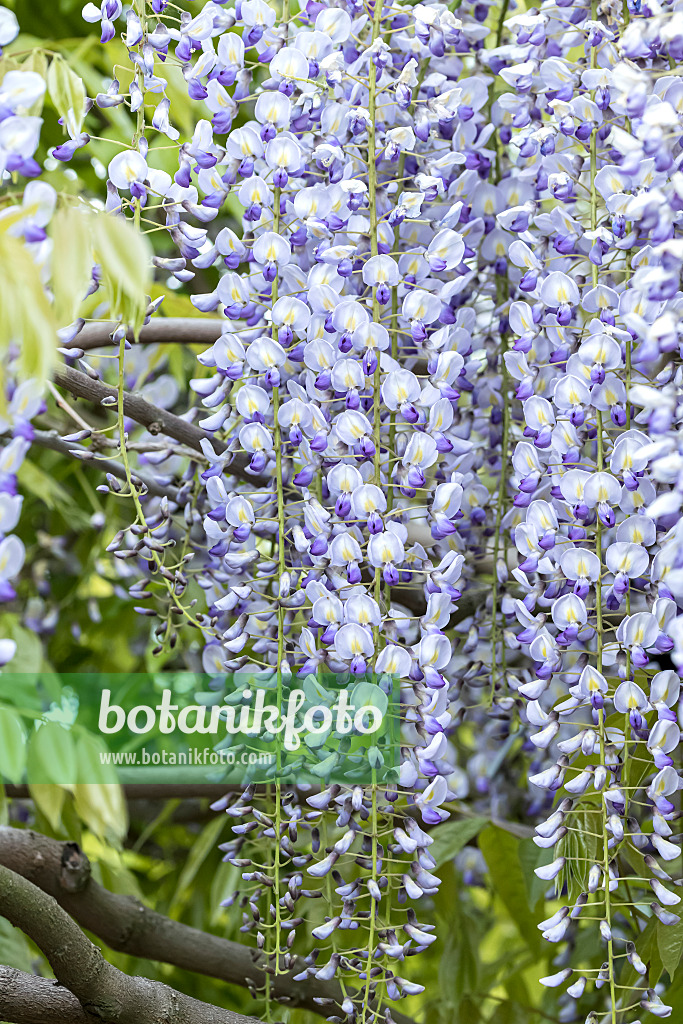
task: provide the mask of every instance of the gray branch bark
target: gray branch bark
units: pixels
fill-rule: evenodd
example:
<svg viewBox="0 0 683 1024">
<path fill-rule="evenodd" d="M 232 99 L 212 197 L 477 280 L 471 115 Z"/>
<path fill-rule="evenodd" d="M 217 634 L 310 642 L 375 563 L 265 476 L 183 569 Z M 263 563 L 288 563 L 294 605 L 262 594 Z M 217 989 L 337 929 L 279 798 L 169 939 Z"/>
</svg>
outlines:
<svg viewBox="0 0 683 1024">
<path fill-rule="evenodd" d="M 50 896 L 84 928 L 98 936 L 112 949 L 134 956 L 168 963 L 183 969 L 242 986 L 261 988 L 265 984 L 264 958 L 248 947 L 204 932 L 172 920 L 151 910 L 132 897 L 110 893 L 91 878 L 89 860 L 76 844 L 58 842 L 32 831 L 0 827 L 0 864 L 28 880 Z M 341 1005 L 343 997 L 339 983 L 311 978 L 295 983 L 292 976 L 304 968 L 299 960 L 290 973 L 270 976 L 272 997 L 292 1006 L 299 1006 L 319 1015 L 328 1016 L 334 1004 Z M 412 1020 L 392 1008 L 392 1017 L 396 1024 L 413 1024 Z"/>
<path fill-rule="evenodd" d="M 190 344 L 211 345 L 220 337 L 225 321 L 217 318 L 205 317 L 166 317 L 160 316 L 151 318 L 149 323 L 141 328 L 138 343 L 147 344 Z M 72 340 L 61 348 L 87 351 L 112 345 L 112 334 L 119 325 L 116 321 L 88 322 Z M 426 360 L 418 359 L 412 366 L 415 372 L 423 374 L 427 372 Z M 134 334 L 128 331 L 127 340 L 135 344 Z"/>
<path fill-rule="evenodd" d="M 92 453 L 92 449 L 87 448 L 77 443 L 65 441 L 54 431 L 34 430 L 32 443 L 40 447 L 51 450 L 70 457 L 78 457 L 73 453 Z M 149 494 L 161 497 L 166 496 L 172 501 L 176 501 L 177 495 L 177 489 L 171 485 L 161 485 L 151 478 L 134 470 L 132 473 L 133 479 L 145 485 Z M 92 466 L 103 473 L 109 474 L 126 483 L 126 473 L 123 465 L 114 461 L 97 457 L 86 460 L 80 460 L 84 466 Z"/>
<path fill-rule="evenodd" d="M 58 982 L 73 993 L 91 1019 L 113 1024 L 257 1024 L 256 1019 L 198 1001 L 161 983 L 140 977 L 129 977 L 108 963 L 56 900 L 22 876 L 0 865 L 0 914 L 30 937 L 47 958 Z"/>
<path fill-rule="evenodd" d="M 228 451 L 228 446 L 201 428 L 172 413 L 151 404 L 140 395 L 124 391 L 123 407 L 125 416 L 144 426 L 153 434 L 164 434 L 201 453 L 201 439 L 209 440 L 216 454 L 220 455 Z M 53 371 L 53 382 L 75 396 L 97 404 L 105 398 L 117 397 L 117 389 L 68 366 L 60 365 Z M 246 472 L 250 459 L 243 453 L 239 452 L 234 454 L 229 465 L 229 472 L 254 484 L 255 488 L 267 486 L 268 479 L 252 475 Z"/>
<path fill-rule="evenodd" d="M 0 966 L 0 1019 L 13 1024 L 93 1024 L 92 1018 L 87 1015 L 80 1003 L 72 993 L 55 981 L 31 975 L 9 967 Z"/>
<path fill-rule="evenodd" d="M 159 317 L 151 319 L 149 323 L 141 328 L 138 341 L 147 344 L 159 343 L 164 344 L 212 344 L 220 337 L 225 320 L 202 317 L 192 318 Z M 85 351 L 112 345 L 112 333 L 120 325 L 113 321 L 87 323 L 79 333 L 68 345 L 62 347 L 80 349 Z M 127 338 L 132 344 L 135 340 L 133 334 L 129 331 Z"/>
</svg>

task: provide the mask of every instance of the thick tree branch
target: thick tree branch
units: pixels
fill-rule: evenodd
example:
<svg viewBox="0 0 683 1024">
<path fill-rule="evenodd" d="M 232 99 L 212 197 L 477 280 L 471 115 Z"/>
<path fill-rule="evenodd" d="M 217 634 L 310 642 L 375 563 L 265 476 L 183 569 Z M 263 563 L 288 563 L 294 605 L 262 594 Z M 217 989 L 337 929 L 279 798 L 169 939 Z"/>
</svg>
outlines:
<svg viewBox="0 0 683 1024">
<path fill-rule="evenodd" d="M 222 454 L 228 450 L 228 446 L 201 428 L 164 409 L 153 405 L 136 393 L 125 392 L 123 404 L 125 416 L 144 426 L 153 434 L 164 434 L 201 453 L 201 440 L 208 440 L 217 454 Z M 75 396 L 99 404 L 105 398 L 117 398 L 117 389 L 68 366 L 58 365 L 53 372 L 53 382 Z M 229 472 L 252 483 L 255 488 L 267 486 L 269 480 L 246 472 L 250 460 L 243 452 L 234 453 L 229 466 Z"/>
<path fill-rule="evenodd" d="M 144 978 L 125 975 L 106 961 L 98 948 L 91 943 L 72 919 L 53 898 L 22 876 L 0 865 L 0 913 L 32 939 L 46 957 L 58 981 L 74 994 L 90 1017 L 108 1024 L 255 1024 L 256 1019 L 201 1002 L 176 991 L 161 983 Z"/>
<path fill-rule="evenodd" d="M 0 832 L 0 864 L 27 879 L 54 898 L 81 926 L 101 938 L 110 948 L 135 956 L 172 964 L 180 968 L 242 986 L 262 988 L 265 980 L 262 957 L 254 950 L 174 921 L 149 909 L 132 897 L 110 893 L 91 879 L 89 861 L 76 844 L 58 842 L 32 831 L 1 827 Z M 303 969 L 298 961 L 290 974 L 271 976 L 271 990 L 273 997 L 293 1006 L 298 1006 L 327 1017 L 335 1004 L 340 1005 L 343 998 L 338 982 L 313 979 L 295 982 L 291 976 Z M 410 1018 L 392 1009 L 394 1024 L 413 1024 Z"/>
<path fill-rule="evenodd" d="M 92 1024 L 92 1018 L 87 1015 L 80 1003 L 69 990 L 52 980 L 34 976 L 12 968 L 0 965 L 0 1019 L 13 1024 Z"/>
<path fill-rule="evenodd" d="M 226 321 L 217 318 L 205 317 L 168 317 L 158 316 L 151 319 L 149 323 L 141 328 L 137 342 L 144 344 L 188 344 L 211 345 L 219 338 Z M 88 322 L 77 335 L 61 348 L 88 351 L 94 349 L 112 346 L 112 334 L 119 326 L 118 322 L 113 321 Z M 416 359 L 412 369 L 419 374 L 427 374 L 427 362 L 423 359 Z M 130 330 L 127 335 L 128 342 L 135 343 L 134 335 Z"/>
<path fill-rule="evenodd" d="M 188 318 L 158 317 L 151 319 L 149 323 L 141 328 L 138 341 L 148 344 L 156 343 L 167 344 L 198 344 L 211 345 L 220 337 L 225 320 L 205 317 Z M 113 321 L 87 323 L 79 333 L 65 348 L 88 350 L 112 345 L 112 333 L 120 325 Z M 133 333 L 129 332 L 127 336 L 130 343 L 135 341 Z"/>
</svg>

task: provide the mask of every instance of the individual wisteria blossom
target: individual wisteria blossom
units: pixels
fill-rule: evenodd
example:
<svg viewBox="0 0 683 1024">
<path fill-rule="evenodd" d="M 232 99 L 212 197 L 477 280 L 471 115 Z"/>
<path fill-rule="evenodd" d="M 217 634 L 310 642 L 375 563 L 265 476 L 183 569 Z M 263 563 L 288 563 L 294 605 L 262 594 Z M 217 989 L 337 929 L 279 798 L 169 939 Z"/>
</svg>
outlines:
<svg viewBox="0 0 683 1024">
<path fill-rule="evenodd" d="M 16 16 L 13 11 L 5 7 L 0 7 L 0 47 L 4 47 L 11 43 L 17 37 L 19 30 L 19 26 Z"/>
<path fill-rule="evenodd" d="M 512 5 L 313 2 L 279 12 L 264 0 L 195 4 L 186 12 L 158 0 L 129 7 L 105 0 L 82 10 L 106 43 L 121 32 L 131 64 L 126 90 L 114 78 L 93 101 L 100 112 L 124 104 L 135 120 L 135 136 L 108 162 L 106 211 L 154 233 L 159 280 L 187 288 L 198 315 L 215 319 L 215 340 L 199 354 L 193 407 L 178 410 L 204 432 L 191 458 L 170 449 L 139 459 L 154 488 L 125 476 L 137 521 L 110 545 L 139 614 L 153 618 L 157 653 L 176 646 L 174 616 L 193 627 L 207 673 L 265 680 L 281 696 L 291 684 L 323 685 L 326 675 L 385 695 L 397 686 L 403 715 L 400 756 L 387 786 L 329 784 L 342 752 L 321 763 L 318 792 L 276 783 L 270 804 L 252 787 L 215 805 L 235 821 L 223 853 L 241 878 L 227 905 L 244 908 L 243 927 L 277 972 L 290 970 L 305 900 L 325 899 L 297 977 L 350 980 L 362 995 L 334 1007 L 334 1020 L 392 1022 L 390 1003 L 420 990 L 401 965 L 437 938 L 421 918 L 439 890 L 431 844 L 455 799 L 496 820 L 513 800 L 535 824 L 536 875 L 561 906 L 537 926 L 559 950 L 542 984 L 556 991 L 559 1019 L 614 1024 L 668 1014 L 666 994 L 637 952 L 645 921 L 676 925 L 677 806 L 683 660 L 683 464 L 681 83 L 683 23 L 676 7 L 558 1 L 522 11 Z M 41 119 L 27 113 L 44 88 L 33 72 L 11 71 L 0 84 L 0 165 L 4 174 L 34 176 Z M 11 483 L 0 498 L 0 597 L 22 564 L 11 533 L 17 508 Z M 181 143 L 167 68 L 173 62 L 203 115 Z M 68 139 L 52 153 L 63 162 L 82 157 L 86 103 L 63 120 Z M 126 318 L 113 312 L 120 362 L 119 397 L 143 345 L 126 351 Z M 9 418 L 4 458 L 19 458 L 32 429 Z M 38 211 L 22 222 L 26 245 L 40 244 L 47 221 Z M 580 941 L 588 930 L 603 966 L 585 968 Z M 76 352 L 84 322 L 76 314 L 60 338 Z M 0 10 L 0 46 L 12 39 L 13 18 Z M 528 779 L 521 789 L 506 760 L 519 755 Z M 191 580 L 206 600 L 199 611 L 185 594 Z M 120 455 L 126 455 L 127 416 L 120 414 Z M 480 880 L 481 864 L 468 857 L 465 875 Z M 160 407 L 176 404 L 156 378 Z M 92 293 L 102 277 L 93 259 Z"/>
</svg>

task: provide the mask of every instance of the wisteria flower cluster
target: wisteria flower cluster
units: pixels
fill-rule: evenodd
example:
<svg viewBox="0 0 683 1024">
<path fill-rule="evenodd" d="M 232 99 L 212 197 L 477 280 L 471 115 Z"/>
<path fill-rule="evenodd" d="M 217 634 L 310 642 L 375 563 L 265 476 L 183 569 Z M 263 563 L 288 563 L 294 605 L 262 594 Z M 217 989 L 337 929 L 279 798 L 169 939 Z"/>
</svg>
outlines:
<svg viewBox="0 0 683 1024">
<path fill-rule="evenodd" d="M 132 498 L 135 520 L 109 544 L 139 614 L 150 617 L 157 653 L 173 650 L 186 626 L 200 640 L 204 671 L 274 681 L 280 697 L 293 680 L 328 675 L 398 680 L 404 717 L 400 767 L 394 787 L 322 785 L 318 793 L 274 783 L 265 797 L 253 786 L 216 804 L 236 821 L 225 859 L 240 869 L 241 883 L 230 900 L 277 975 L 290 970 L 305 900 L 323 907 L 300 978 L 352 981 L 358 993 L 330 1010 L 332 1020 L 392 1020 L 390 1002 L 421 990 L 404 964 L 437 938 L 419 917 L 440 886 L 430 848 L 456 799 L 500 817 L 513 801 L 535 824 L 536 870 L 554 910 L 538 927 L 558 951 L 544 985 L 556 989 L 560 1020 L 614 1023 L 670 1014 L 665 992 L 637 950 L 644 929 L 678 925 L 681 682 L 683 667 L 683 418 L 681 350 L 683 23 L 677 4 L 545 1 L 537 8 L 468 3 L 383 4 L 355 0 L 276 7 L 263 0 L 194 4 L 190 13 L 162 0 L 106 1 L 83 8 L 86 21 L 100 24 L 103 44 L 120 37 L 131 60 L 82 108 L 62 111 L 67 139 L 50 158 L 76 167 L 92 140 L 85 130 L 119 106 L 134 117 L 135 135 L 108 161 L 104 216 L 127 221 L 154 240 L 153 266 L 170 293 L 183 288 L 215 335 L 202 349 L 179 422 L 199 432 L 191 453 L 178 427 L 162 447 L 130 445 L 136 414 L 125 402 L 129 383 L 150 376 L 146 397 L 164 410 L 179 399 L 142 353 L 146 331 L 161 320 L 156 299 L 134 318 L 93 258 L 82 292 L 101 300 L 94 317 L 75 307 L 59 322 L 61 352 L 73 376 L 106 377 L 108 361 L 87 356 L 88 319 L 110 319 L 119 368 L 107 403 L 116 409 L 123 482 L 110 475 L 101 489 Z M 21 567 L 22 551 L 9 535 L 18 518 L 15 469 L 29 445 L 42 391 L 36 381 L 11 386 L 0 465 L 0 596 Z M 10 71 L 0 83 L 0 151 L 4 176 L 36 176 L 40 119 L 25 113 L 46 89 L 36 71 Z M 36 181 L 22 192 L 27 214 L 11 224 L 39 268 L 54 202 Z M 202 115 L 184 142 L 174 122 L 171 81 L 176 69 Z M 602 967 L 587 967 L 580 943 L 588 932 L 601 949 Z M 477 733 L 477 752 L 465 759 L 459 736 Z M 0 44 L 12 41 L 12 15 L 0 16 Z M 97 433 L 85 428 L 66 441 L 85 442 Z"/>
</svg>

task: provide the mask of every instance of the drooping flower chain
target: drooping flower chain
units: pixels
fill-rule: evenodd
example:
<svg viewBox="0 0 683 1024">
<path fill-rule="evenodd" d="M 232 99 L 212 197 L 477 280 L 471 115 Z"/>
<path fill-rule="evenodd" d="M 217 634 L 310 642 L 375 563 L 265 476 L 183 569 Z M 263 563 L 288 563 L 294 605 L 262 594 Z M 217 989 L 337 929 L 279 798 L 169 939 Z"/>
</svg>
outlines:
<svg viewBox="0 0 683 1024">
<path fill-rule="evenodd" d="M 676 424 L 680 206 L 680 79 L 669 71 L 681 47 L 676 16 L 562 3 L 495 21 L 495 48 L 485 49 L 487 7 L 310 5 L 296 17 L 280 20 L 263 0 L 246 0 L 234 9 L 214 3 L 165 27 L 163 1 L 129 11 L 125 35 L 137 76 L 126 97 L 114 85 L 95 102 L 140 109 L 145 95 L 160 95 L 151 127 L 177 141 L 162 67 L 171 46 L 193 99 L 204 100 L 210 114 L 181 148 L 175 178 L 154 168 L 144 135 L 110 162 L 108 208 L 115 213 L 159 203 L 176 252 L 155 260 L 159 269 L 190 285 L 196 269 L 219 268 L 217 289 L 192 298 L 199 311 L 225 314 L 225 332 L 199 360 L 214 373 L 193 383 L 207 411 L 200 425 L 229 444 L 225 454 L 204 445 L 207 555 L 192 566 L 209 599 L 204 665 L 212 671 L 256 669 L 284 680 L 300 672 L 390 673 L 402 679 L 415 733 L 408 737 L 401 776 L 430 826 L 446 815 L 442 803 L 468 786 L 448 733 L 463 714 L 473 715 L 495 750 L 502 718 L 536 750 L 529 806 L 539 812 L 563 797 L 538 831 L 538 844 L 559 854 L 539 875 L 566 881 L 568 840 L 581 814 L 597 840 L 583 894 L 542 926 L 551 942 L 569 936 L 572 920 L 595 917 L 605 946 L 606 965 L 589 982 L 577 973 L 566 992 L 574 1000 L 607 986 L 609 1020 L 625 1009 L 615 985 L 623 956 L 642 973 L 621 908 L 627 903 L 620 849 L 643 852 L 660 922 L 674 921 L 664 862 L 680 853 L 671 839 L 680 685 L 676 674 L 656 664 L 673 647 L 681 545 L 675 525 L 680 500 L 665 488 L 678 479 L 648 442 Z M 361 944 L 341 968 L 361 978 L 376 949 L 386 966 L 429 943 L 411 914 L 402 917 L 411 946 L 396 940 L 381 876 L 377 794 L 343 796 L 327 791 L 313 810 L 334 807 L 340 838 L 322 840 L 321 857 L 307 872 L 323 879 L 358 838 L 368 862 L 370 949 Z M 398 890 L 413 899 L 432 890 L 427 834 L 398 830 L 396 852 L 419 853 Z M 491 597 L 446 636 L 461 591 L 478 570 L 485 562 L 495 581 Z M 330 914 L 318 937 L 334 944 L 330 963 L 310 970 L 336 972 L 335 930 L 353 927 L 356 891 L 340 874 L 337 891 L 349 916 Z M 286 880 L 295 903 L 303 882 L 275 855 L 276 971 L 283 927 L 280 887 Z M 210 228 L 229 194 L 244 207 L 242 234 Z M 267 838 L 301 815 L 277 792 L 275 818 L 253 820 Z M 84 11 L 112 39 L 121 5 L 107 0 Z M 477 790 L 504 801 L 505 783 L 467 764 Z M 249 454 L 253 484 L 230 474 L 235 450 Z M 647 988 L 633 1004 L 663 1015 L 659 996 Z M 89 140 L 76 132 L 55 157 L 69 159 Z M 385 965 L 381 982 L 391 997 L 406 991 Z M 565 985 L 572 971 L 561 959 L 551 985 Z M 465 630 L 455 658 L 451 641 Z"/>
</svg>

